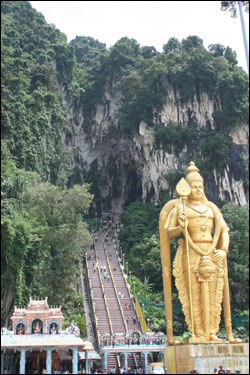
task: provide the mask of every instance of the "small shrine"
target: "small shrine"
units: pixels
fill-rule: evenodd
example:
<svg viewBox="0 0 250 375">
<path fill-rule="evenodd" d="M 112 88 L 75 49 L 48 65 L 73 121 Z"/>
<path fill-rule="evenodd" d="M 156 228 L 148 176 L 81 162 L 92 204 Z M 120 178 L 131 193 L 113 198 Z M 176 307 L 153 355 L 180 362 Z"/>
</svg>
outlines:
<svg viewBox="0 0 250 375">
<path fill-rule="evenodd" d="M 57 307 L 49 307 L 47 301 L 47 297 L 43 300 L 33 300 L 30 296 L 28 307 L 26 308 L 20 308 L 14 307 L 14 313 L 11 318 L 12 322 L 12 329 L 15 334 L 57 334 L 61 333 L 62 329 L 62 323 L 64 319 L 61 310 L 61 306 Z"/>
<path fill-rule="evenodd" d="M 63 331 L 62 326 L 64 318 L 61 311 L 61 306 L 48 307 L 47 297 L 43 300 L 35 300 L 30 297 L 27 308 L 19 307 L 15 306 L 13 314 L 11 318 L 12 324 L 12 329 L 11 331 L 4 327 L 1 328 L 1 373 L 10 374 L 17 373 L 21 374 L 30 373 L 36 371 L 40 374 L 45 369 L 47 374 L 52 374 L 52 369 L 62 371 L 69 370 L 72 374 L 76 374 L 84 367 L 90 369 L 90 362 L 94 360 L 100 359 L 99 355 L 93 351 L 92 343 L 84 342 L 80 337 L 80 330 L 76 322 L 72 321 L 71 325 Z M 89 352 L 85 359 L 85 351 Z"/>
</svg>

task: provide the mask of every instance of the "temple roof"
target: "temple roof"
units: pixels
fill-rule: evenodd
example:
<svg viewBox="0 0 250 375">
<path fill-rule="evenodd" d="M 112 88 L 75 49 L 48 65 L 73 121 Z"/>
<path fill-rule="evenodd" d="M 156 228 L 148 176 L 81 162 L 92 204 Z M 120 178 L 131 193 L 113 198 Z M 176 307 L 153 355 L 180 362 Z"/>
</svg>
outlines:
<svg viewBox="0 0 250 375">
<path fill-rule="evenodd" d="M 1 348 L 16 348 L 25 347 L 29 348 L 50 347 L 71 347 L 76 346 L 83 350 L 84 345 L 84 341 L 79 337 L 77 337 L 73 334 L 58 334 L 54 335 L 48 334 L 41 334 L 19 335 L 8 334 L 4 335 L 1 335 Z"/>
<path fill-rule="evenodd" d="M 49 308 L 47 301 L 47 297 L 46 296 L 44 300 L 32 300 L 32 297 L 29 298 L 28 310 L 48 310 Z"/>
<path fill-rule="evenodd" d="M 48 303 L 47 302 L 47 297 L 44 298 L 46 299 L 40 300 L 33 300 L 31 296 L 29 299 L 29 303 L 27 308 L 14 306 L 14 312 L 11 318 L 11 320 L 24 317 L 26 316 L 30 316 L 36 314 L 41 314 L 46 313 L 47 315 L 55 317 L 56 316 L 59 318 L 63 318 L 63 316 L 61 310 L 61 306 L 59 306 L 49 307 Z"/>
</svg>

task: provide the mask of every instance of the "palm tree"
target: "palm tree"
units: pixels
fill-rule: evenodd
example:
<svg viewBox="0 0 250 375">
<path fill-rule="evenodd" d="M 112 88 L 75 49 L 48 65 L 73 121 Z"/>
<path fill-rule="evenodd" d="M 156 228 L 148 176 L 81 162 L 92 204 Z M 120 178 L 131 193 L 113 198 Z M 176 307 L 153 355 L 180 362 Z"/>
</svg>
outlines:
<svg viewBox="0 0 250 375">
<path fill-rule="evenodd" d="M 147 292 L 150 292 L 151 291 L 153 286 L 155 285 L 150 283 L 149 282 L 149 277 L 145 276 L 144 278 L 143 287 Z"/>
</svg>

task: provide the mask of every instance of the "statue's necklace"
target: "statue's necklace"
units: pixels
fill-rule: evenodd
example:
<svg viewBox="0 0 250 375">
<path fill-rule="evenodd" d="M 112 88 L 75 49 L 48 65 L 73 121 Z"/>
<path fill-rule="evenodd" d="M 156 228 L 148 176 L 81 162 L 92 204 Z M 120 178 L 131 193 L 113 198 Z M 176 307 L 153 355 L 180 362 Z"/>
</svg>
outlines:
<svg viewBox="0 0 250 375">
<path fill-rule="evenodd" d="M 194 208 L 189 205 L 189 209 L 190 208 L 196 212 L 197 214 L 198 212 L 198 221 L 200 226 L 200 230 L 203 232 L 205 232 L 207 228 L 208 220 L 209 219 L 208 215 L 206 215 L 207 212 L 209 208 L 208 206 L 203 212 L 201 212 L 198 210 Z"/>
</svg>

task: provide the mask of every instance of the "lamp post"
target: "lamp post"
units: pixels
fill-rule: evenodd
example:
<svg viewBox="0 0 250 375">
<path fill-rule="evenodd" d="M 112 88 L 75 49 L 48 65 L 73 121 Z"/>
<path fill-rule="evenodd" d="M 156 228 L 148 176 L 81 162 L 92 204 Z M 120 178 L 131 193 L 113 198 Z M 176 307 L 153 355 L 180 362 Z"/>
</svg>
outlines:
<svg viewBox="0 0 250 375">
<path fill-rule="evenodd" d="M 135 297 L 135 283 L 136 285 L 135 281 L 133 282 L 134 288 L 134 299 Z"/>
<path fill-rule="evenodd" d="M 118 236 L 116 234 L 116 245 L 118 253 L 119 254 L 120 247 L 119 243 L 121 242 L 118 240 Z"/>
<path fill-rule="evenodd" d="M 123 261 L 122 259 L 123 266 L 124 271 L 125 269 L 125 264 L 124 266 L 125 262 L 125 254 L 123 252 L 122 256 L 123 254 Z"/>
<path fill-rule="evenodd" d="M 142 304 L 142 311 L 144 315 L 144 304 Z"/>
<path fill-rule="evenodd" d="M 149 326 L 150 322 L 150 318 L 147 318 L 148 326 L 148 330 L 150 330 L 150 324 Z"/>
<path fill-rule="evenodd" d="M 127 272 L 126 272 L 128 276 L 128 261 L 126 261 L 126 268 Z"/>
<path fill-rule="evenodd" d="M 245 8 L 245 12 L 249 13 L 249 1 L 221 1 L 221 11 L 226 11 L 229 7 L 230 16 L 233 18 L 237 18 L 237 13 L 236 4 L 237 2 L 239 10 L 243 39 L 244 44 L 246 59 L 247 63 L 248 73 L 249 75 L 249 52 L 247 39 L 246 34 L 244 19 L 242 9 L 242 3 Z"/>
<path fill-rule="evenodd" d="M 122 247 L 120 247 L 119 246 L 118 251 L 120 250 L 120 257 L 122 260 Z"/>
</svg>

